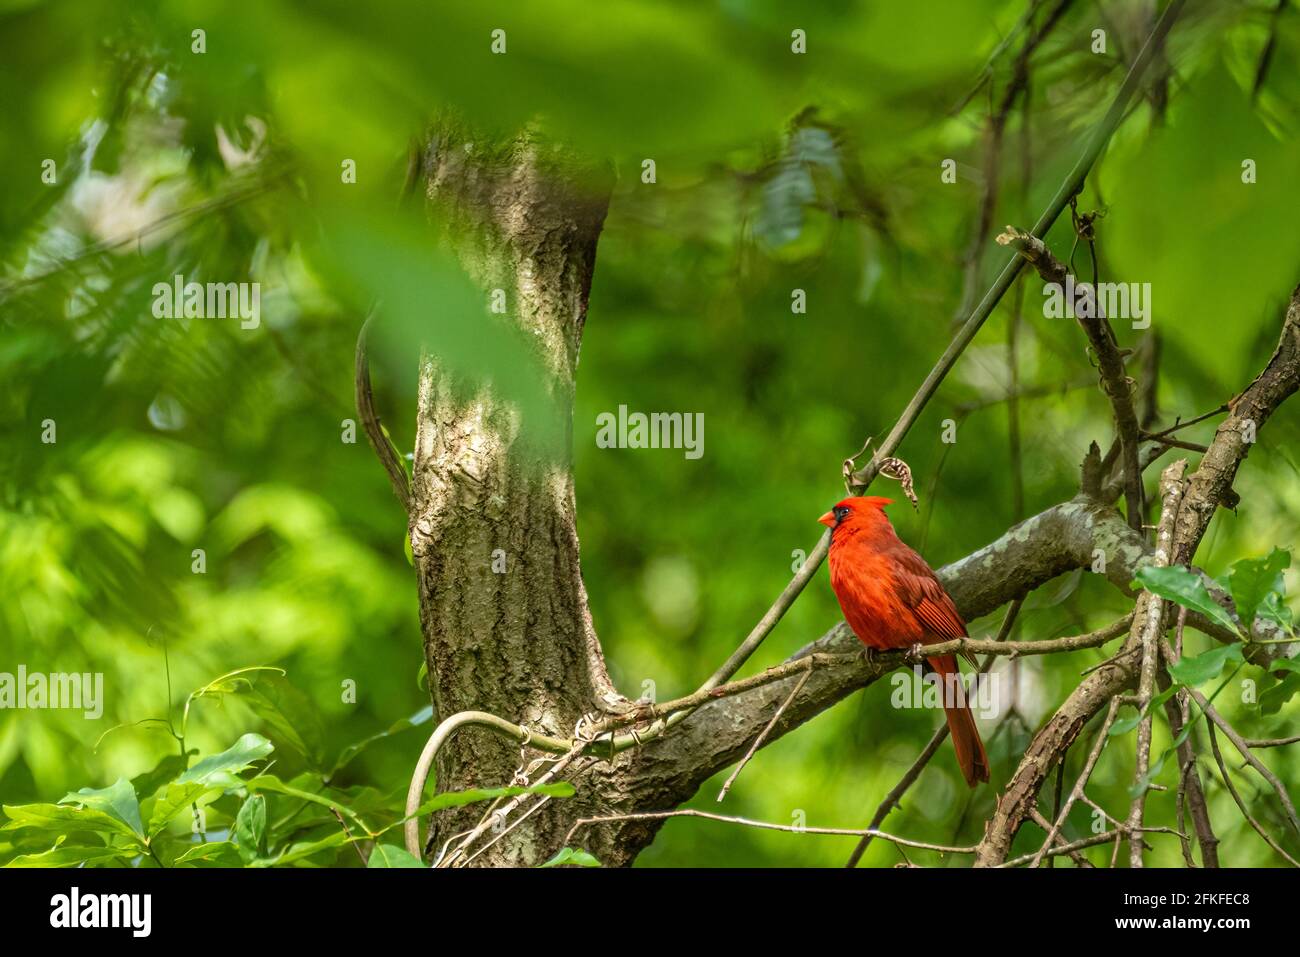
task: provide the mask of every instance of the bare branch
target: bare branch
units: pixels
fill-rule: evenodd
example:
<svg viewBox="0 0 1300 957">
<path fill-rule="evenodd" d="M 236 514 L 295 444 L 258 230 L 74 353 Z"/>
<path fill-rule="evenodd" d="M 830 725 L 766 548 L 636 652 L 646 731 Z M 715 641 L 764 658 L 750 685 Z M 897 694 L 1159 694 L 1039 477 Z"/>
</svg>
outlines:
<svg viewBox="0 0 1300 957">
<path fill-rule="evenodd" d="M 1147 789 L 1153 717 L 1150 706 L 1154 693 L 1159 652 L 1158 643 L 1166 624 L 1166 602 L 1147 590 L 1139 599 L 1134 616 L 1132 638 L 1141 647 L 1142 657 L 1138 688 L 1138 708 L 1141 718 L 1138 727 L 1134 776 L 1134 786 L 1138 793 L 1132 800 L 1128 822 L 1130 832 L 1142 828 Z M 1185 489 L 1183 478 L 1187 464 L 1185 460 L 1179 460 L 1166 468 L 1161 476 L 1162 510 L 1157 535 L 1157 546 L 1153 564 L 1157 567 L 1167 566 L 1172 548 L 1174 526 Z M 1139 868 L 1143 866 L 1141 841 L 1130 841 L 1130 867 Z"/>
<path fill-rule="evenodd" d="M 1108 713 L 1103 721 L 1085 764 L 1068 797 L 1055 820 L 1047 830 L 1047 837 L 1037 854 L 1033 856 L 1030 862 L 1030 867 L 1037 867 L 1057 837 L 1074 804 L 1084 796 L 1084 790 L 1108 740 L 1110 728 L 1114 721 L 1119 707 L 1119 698 L 1112 698 Z"/>
<path fill-rule="evenodd" d="M 902 846 L 950 854 L 969 854 L 974 852 L 974 846 L 948 846 L 910 840 L 878 831 L 779 824 L 717 814 L 691 809 L 680 809 L 671 811 L 630 813 L 578 819 L 567 834 L 565 844 L 570 844 L 574 834 L 580 829 L 588 825 L 620 821 L 641 820 L 660 821 L 676 817 L 692 817 L 756 828 L 790 833 L 841 836 L 861 836 L 870 835 Z"/>
<path fill-rule="evenodd" d="M 1139 457 L 1139 424 L 1133 402 L 1131 383 L 1125 370 L 1123 357 L 1091 284 L 1083 283 L 1077 286 L 1084 301 L 1076 309 L 1076 315 L 1096 356 L 1102 385 L 1111 403 L 1124 465 L 1124 485 L 1127 515 L 1130 528 L 1139 529 L 1143 523 L 1144 508 Z M 999 244 L 1012 246 L 1035 267 L 1044 280 L 1064 288 L 1071 278 L 1067 267 L 1055 257 L 1041 240 L 1011 225 L 996 238 Z M 1178 440 L 1162 439 L 1165 444 L 1176 444 Z"/>
<path fill-rule="evenodd" d="M 1300 834 L 1300 821 L 1294 804 L 1286 787 L 1278 777 L 1254 755 L 1244 738 L 1219 713 L 1200 692 L 1194 689 L 1189 689 L 1191 696 L 1201 708 L 1208 721 L 1217 726 L 1234 745 L 1247 763 L 1259 773 L 1269 784 L 1278 796 L 1293 828 Z"/>
<path fill-rule="evenodd" d="M 725 781 L 717 797 L 717 801 L 721 802 L 725 797 L 734 781 L 762 744 L 790 703 L 807 682 L 810 672 L 807 672 L 797 681 L 786 700 L 773 716 L 772 720 L 768 723 L 756 738 L 748 751 Z"/>
<path fill-rule="evenodd" d="M 1270 847 L 1294 867 L 1300 867 L 1300 863 L 1290 856 L 1272 836 L 1268 833 L 1251 813 L 1233 783 L 1218 745 L 1213 723 L 1207 725 L 1211 750 L 1226 788 L 1237 805 L 1243 817 Z"/>
<path fill-rule="evenodd" d="M 1194 737 L 1190 730 L 1184 736 L 1184 728 L 1190 721 L 1190 698 L 1185 688 L 1180 688 L 1175 696 L 1164 703 L 1172 739 L 1180 742 L 1177 748 L 1180 770 L 1177 806 L 1178 826 L 1180 831 L 1184 830 L 1184 808 L 1190 811 L 1201 852 L 1202 867 L 1219 868 L 1217 849 L 1219 841 L 1213 829 L 1208 807 L 1197 764 L 1197 751 Z M 1182 654 L 1184 629 L 1188 610 L 1184 607 L 1179 609 L 1174 652 L 1179 658 Z M 1195 866 L 1189 843 L 1185 839 L 1183 849 L 1187 867 Z M 1162 668 L 1158 676 L 1163 691 L 1172 683 L 1166 669 Z"/>
<path fill-rule="evenodd" d="M 356 402 L 358 414 L 369 441 L 389 478 L 395 494 L 405 513 L 409 516 L 411 500 L 410 482 L 398 452 L 381 423 L 375 410 L 370 375 L 367 348 L 367 331 L 374 314 L 366 318 L 358 335 L 356 350 L 355 379 Z"/>
</svg>

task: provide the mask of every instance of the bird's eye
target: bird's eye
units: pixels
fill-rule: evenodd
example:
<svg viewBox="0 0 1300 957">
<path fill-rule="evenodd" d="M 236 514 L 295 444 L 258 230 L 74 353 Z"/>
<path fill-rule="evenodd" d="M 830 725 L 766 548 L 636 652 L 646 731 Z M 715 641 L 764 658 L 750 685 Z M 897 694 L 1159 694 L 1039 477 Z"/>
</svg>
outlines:
<svg viewBox="0 0 1300 957">
<path fill-rule="evenodd" d="M 839 506 L 834 509 L 833 513 L 838 521 L 842 521 L 849 513 L 849 508 L 845 506 Z"/>
</svg>

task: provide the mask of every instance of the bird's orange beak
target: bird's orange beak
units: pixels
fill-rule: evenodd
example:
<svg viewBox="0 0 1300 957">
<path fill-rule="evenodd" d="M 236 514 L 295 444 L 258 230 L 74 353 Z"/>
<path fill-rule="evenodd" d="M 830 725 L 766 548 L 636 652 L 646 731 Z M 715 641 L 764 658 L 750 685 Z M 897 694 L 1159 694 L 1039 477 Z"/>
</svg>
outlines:
<svg viewBox="0 0 1300 957">
<path fill-rule="evenodd" d="M 837 523 L 833 511 L 829 511 L 818 519 L 818 522 L 829 528 L 834 528 Z"/>
</svg>

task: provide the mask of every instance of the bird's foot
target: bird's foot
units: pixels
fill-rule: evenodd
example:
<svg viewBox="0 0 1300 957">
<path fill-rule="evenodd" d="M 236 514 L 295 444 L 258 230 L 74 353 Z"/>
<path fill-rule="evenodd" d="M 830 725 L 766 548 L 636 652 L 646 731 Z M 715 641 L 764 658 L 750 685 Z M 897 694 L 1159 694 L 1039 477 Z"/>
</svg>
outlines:
<svg viewBox="0 0 1300 957">
<path fill-rule="evenodd" d="M 907 655 L 909 662 L 914 664 L 918 664 L 924 659 L 923 651 L 923 647 L 922 643 L 918 642 L 912 645 L 909 649 Z"/>
<path fill-rule="evenodd" d="M 861 651 L 861 655 L 864 661 L 869 668 L 874 668 L 875 660 L 875 651 L 869 646 L 863 644 Z"/>
</svg>

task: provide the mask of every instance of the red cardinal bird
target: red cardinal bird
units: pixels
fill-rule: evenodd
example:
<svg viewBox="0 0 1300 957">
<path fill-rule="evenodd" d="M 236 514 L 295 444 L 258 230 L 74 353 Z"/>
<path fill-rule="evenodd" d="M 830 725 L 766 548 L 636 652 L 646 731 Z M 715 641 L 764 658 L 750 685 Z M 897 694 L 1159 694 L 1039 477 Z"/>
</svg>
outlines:
<svg viewBox="0 0 1300 957">
<path fill-rule="evenodd" d="M 831 584 L 848 624 L 868 649 L 907 649 L 967 636 L 967 630 L 953 602 L 927 563 L 898 537 L 882 508 L 893 501 L 882 497 L 853 497 L 844 499 L 818 520 L 833 530 L 829 554 Z M 988 759 L 966 697 L 954 654 L 927 658 L 928 665 L 941 677 L 947 721 L 961 772 L 970 787 L 989 779 Z M 948 688 L 959 689 L 953 696 Z"/>
</svg>

